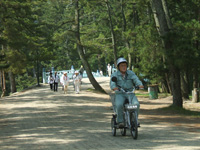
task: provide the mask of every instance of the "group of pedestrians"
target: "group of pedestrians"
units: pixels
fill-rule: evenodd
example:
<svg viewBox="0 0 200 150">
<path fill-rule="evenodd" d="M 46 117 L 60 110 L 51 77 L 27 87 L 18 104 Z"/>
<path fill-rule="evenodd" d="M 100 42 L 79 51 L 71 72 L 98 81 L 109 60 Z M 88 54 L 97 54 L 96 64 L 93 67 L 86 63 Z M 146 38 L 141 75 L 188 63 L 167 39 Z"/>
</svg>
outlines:
<svg viewBox="0 0 200 150">
<path fill-rule="evenodd" d="M 55 92 L 59 91 L 58 90 L 58 85 L 59 81 L 62 87 L 62 89 L 66 95 L 69 86 L 70 80 L 70 79 L 67 74 L 67 72 L 64 72 L 62 76 L 60 77 L 57 73 L 56 71 L 54 74 L 50 71 L 50 74 L 48 78 L 48 82 L 50 86 L 50 89 Z M 72 76 L 74 90 L 77 94 L 80 93 L 81 87 L 81 83 L 83 82 L 81 82 L 83 75 L 84 69 L 82 65 L 81 66 L 79 70 L 74 72 L 74 68 L 72 64 L 71 70 L 73 70 L 74 74 Z M 107 72 L 109 77 L 111 76 L 112 72 L 112 68 L 110 64 L 108 64 L 107 67 Z M 101 76 L 103 76 L 103 72 L 101 70 L 100 72 Z"/>
<path fill-rule="evenodd" d="M 57 76 L 57 72 L 55 72 L 54 76 L 51 71 L 50 74 L 48 78 L 48 84 L 50 85 L 50 89 L 55 92 L 59 91 L 58 90 L 58 85 L 59 81 L 62 87 L 62 91 L 63 90 L 66 95 L 67 93 L 70 81 L 70 79 L 67 74 L 67 72 L 64 72 L 62 76 L 60 78 L 58 74 Z M 82 77 L 79 73 L 79 71 L 75 71 L 75 72 L 72 78 L 73 79 L 74 91 L 78 94 L 80 91 L 81 87 L 81 83 Z"/>
</svg>

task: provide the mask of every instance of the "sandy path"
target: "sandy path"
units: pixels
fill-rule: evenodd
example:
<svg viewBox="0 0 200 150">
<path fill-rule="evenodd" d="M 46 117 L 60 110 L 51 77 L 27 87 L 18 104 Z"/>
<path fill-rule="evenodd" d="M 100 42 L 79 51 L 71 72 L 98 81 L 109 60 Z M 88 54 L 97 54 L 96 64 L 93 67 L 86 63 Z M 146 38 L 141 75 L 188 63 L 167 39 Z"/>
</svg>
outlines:
<svg viewBox="0 0 200 150">
<path fill-rule="evenodd" d="M 36 88 L 7 97 L 0 100 L 0 150 L 7 150 L 15 149 L 34 150 L 72 150 L 77 149 L 81 150 L 96 149 L 114 150 L 121 149 L 125 150 L 129 149 L 174 149 L 172 150 L 182 149 L 193 150 L 200 149 L 200 120 L 190 118 L 186 118 L 176 115 L 164 115 L 155 110 L 155 108 L 167 106 L 171 103 L 170 99 L 149 100 L 148 98 L 139 98 L 141 105 L 141 111 L 140 116 L 141 128 L 139 128 L 139 135 L 138 140 L 133 140 L 128 130 L 127 132 L 127 136 L 122 137 L 119 131 L 117 131 L 117 136 L 113 137 L 111 133 L 110 122 L 112 113 L 110 100 L 108 95 L 97 93 L 87 90 L 87 89 L 92 87 L 88 80 L 89 79 L 83 79 L 82 90 L 80 94 L 75 94 L 71 84 L 67 95 L 63 94 L 60 87 L 58 92 L 49 91 L 49 85 L 43 85 L 42 87 Z M 109 79 L 105 77 L 106 78 L 97 78 L 98 81 L 107 92 L 110 92 L 109 87 Z"/>
</svg>

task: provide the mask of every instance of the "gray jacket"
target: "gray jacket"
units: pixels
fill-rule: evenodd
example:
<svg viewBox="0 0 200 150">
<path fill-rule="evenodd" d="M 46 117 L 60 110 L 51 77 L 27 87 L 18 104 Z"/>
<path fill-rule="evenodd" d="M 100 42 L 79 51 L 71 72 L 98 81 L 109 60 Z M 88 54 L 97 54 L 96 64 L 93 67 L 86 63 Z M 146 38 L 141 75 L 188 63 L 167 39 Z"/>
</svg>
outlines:
<svg viewBox="0 0 200 150">
<path fill-rule="evenodd" d="M 117 84 L 123 88 L 125 90 L 129 91 L 133 91 L 133 90 L 135 87 L 136 86 L 144 85 L 142 83 L 133 71 L 129 70 L 126 71 L 126 74 L 124 78 L 123 77 L 120 71 L 118 69 L 118 71 L 113 73 L 111 76 L 112 79 L 113 76 L 117 77 Z M 116 87 L 118 87 L 115 82 L 114 83 L 111 79 L 110 81 L 110 87 L 112 90 Z"/>
</svg>

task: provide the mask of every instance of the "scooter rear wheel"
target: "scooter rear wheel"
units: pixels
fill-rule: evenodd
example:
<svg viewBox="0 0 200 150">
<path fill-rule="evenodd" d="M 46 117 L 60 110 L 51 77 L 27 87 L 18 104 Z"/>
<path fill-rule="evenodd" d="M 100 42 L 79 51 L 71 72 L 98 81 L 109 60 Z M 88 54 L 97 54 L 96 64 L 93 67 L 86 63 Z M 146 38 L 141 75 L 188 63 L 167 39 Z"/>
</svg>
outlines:
<svg viewBox="0 0 200 150">
<path fill-rule="evenodd" d="M 116 122 L 115 118 L 113 118 L 111 119 L 111 123 L 112 135 L 115 136 L 116 136 L 116 127 L 115 126 Z"/>
</svg>

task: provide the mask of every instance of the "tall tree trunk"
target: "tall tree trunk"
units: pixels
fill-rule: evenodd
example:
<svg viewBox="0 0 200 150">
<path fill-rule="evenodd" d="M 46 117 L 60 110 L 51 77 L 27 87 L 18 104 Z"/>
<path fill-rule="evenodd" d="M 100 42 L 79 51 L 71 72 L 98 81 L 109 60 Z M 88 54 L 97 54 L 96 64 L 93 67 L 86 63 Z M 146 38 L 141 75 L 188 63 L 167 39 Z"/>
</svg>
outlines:
<svg viewBox="0 0 200 150">
<path fill-rule="evenodd" d="M 80 18 L 79 9 L 80 11 L 79 4 L 79 0 L 76 0 L 75 3 L 75 26 L 76 32 L 75 30 L 76 34 L 77 48 L 77 50 L 79 55 L 82 61 L 84 67 L 87 73 L 89 79 L 91 83 L 95 89 L 95 90 L 99 91 L 103 93 L 107 93 L 104 90 L 98 83 L 95 79 L 91 72 L 90 66 L 86 58 L 84 53 L 82 43 L 81 45 L 80 34 L 80 27 L 79 16 Z"/>
<path fill-rule="evenodd" d="M 39 61 L 40 60 L 36 59 L 36 70 L 37 82 L 37 86 L 40 86 L 39 75 L 39 71 L 40 70 L 39 66 L 40 68 Z M 38 57 L 39 55 L 39 51 L 38 53 L 39 50 L 37 49 L 36 51 Z"/>
<path fill-rule="evenodd" d="M 198 74 L 196 69 L 194 69 L 193 78 L 193 89 L 196 88 L 198 88 Z"/>
<path fill-rule="evenodd" d="M 134 44 L 132 45 L 134 45 L 133 48 L 133 56 L 132 56 L 133 58 L 132 65 L 133 63 L 132 70 L 135 68 L 138 68 L 139 67 L 138 64 L 138 58 L 136 54 L 137 54 L 137 49 L 138 48 L 134 47 L 136 45 L 137 41 L 137 37 L 136 39 L 137 34 L 136 33 L 132 36 L 134 36 L 134 41 L 133 42 Z M 135 29 L 136 25 L 139 24 L 139 18 L 138 13 L 135 6 L 136 3 L 133 3 L 133 8 L 132 8 L 133 10 L 132 14 L 133 12 L 133 29 Z"/>
<path fill-rule="evenodd" d="M 164 81 L 162 82 L 161 83 L 162 92 L 167 93 L 169 93 L 169 89 L 167 85 L 166 80 L 162 80 Z"/>
<path fill-rule="evenodd" d="M 173 51 L 172 47 L 173 43 L 173 41 L 166 37 L 169 35 L 172 28 L 172 26 L 170 18 L 168 14 L 168 9 L 165 0 L 151 0 L 152 10 L 154 14 L 154 18 L 158 32 L 161 38 L 166 54 L 170 51 Z M 175 106 L 182 107 L 183 103 L 181 91 L 180 78 L 180 73 L 179 69 L 175 66 L 173 58 L 166 56 L 166 61 L 168 61 L 170 74 L 171 76 L 172 93 L 173 97 L 173 105 Z"/>
<path fill-rule="evenodd" d="M 2 74 L 2 70 L 0 70 L 0 81 L 2 92 L 3 90 L 3 81 L 2 76 L 3 78 Z"/>
<path fill-rule="evenodd" d="M 170 69 L 171 73 L 171 81 L 172 87 L 173 101 L 173 105 L 175 106 L 182 107 L 183 105 L 182 95 L 181 90 L 180 75 L 180 73 L 179 69 L 173 66 L 173 67 L 174 68 Z"/>
<path fill-rule="evenodd" d="M 165 78 L 170 95 L 171 93 L 172 95 L 172 91 L 169 79 L 169 73 L 167 72 L 165 72 Z M 162 61 L 163 59 L 164 68 L 166 68 L 166 64 L 165 66 L 166 62 L 166 59 L 164 55 L 163 54 Z"/>
<path fill-rule="evenodd" d="M 16 91 L 16 86 L 15 77 L 12 71 L 9 71 L 10 87 L 11 91 L 11 93 L 15 93 Z"/>
<path fill-rule="evenodd" d="M 196 66 L 195 66 L 193 70 L 194 70 L 193 77 L 193 90 L 195 88 L 199 88 L 199 79 L 198 81 L 199 77 L 198 76 L 199 72 Z M 199 24 L 200 22 L 200 8 L 199 8 L 195 10 L 195 17 L 198 21 L 199 19 Z M 195 40 L 194 44 L 194 48 L 195 46 L 197 53 L 199 50 L 199 40 Z M 196 34 L 198 34 L 195 30 L 195 36 L 199 36 Z"/>
<path fill-rule="evenodd" d="M 39 75 L 39 70 L 40 72 L 39 65 L 39 61 L 37 59 L 37 75 L 36 73 L 37 77 L 37 85 L 40 86 Z"/>
<path fill-rule="evenodd" d="M 165 73 L 165 77 L 168 89 L 170 94 L 172 94 L 171 85 L 170 84 L 169 77 L 168 73 Z"/>
<path fill-rule="evenodd" d="M 181 76 L 181 83 L 182 97 L 185 99 L 189 99 L 189 95 L 188 90 L 189 92 L 188 88 L 188 84 L 186 78 L 185 73 L 182 73 Z"/>
<path fill-rule="evenodd" d="M 121 0 L 121 12 L 123 20 L 123 32 L 122 33 L 123 39 L 125 43 L 125 45 L 128 51 L 128 65 L 130 70 L 132 70 L 132 61 L 130 49 L 130 44 L 128 40 L 125 36 L 124 34 L 126 31 L 127 24 L 124 12 L 124 4 L 123 0 Z"/>
<path fill-rule="evenodd" d="M 1 97 L 4 97 L 5 96 L 6 88 L 5 74 L 4 70 L 2 70 L 1 73 L 1 81 L 2 89 L 2 93 Z"/>
<path fill-rule="evenodd" d="M 170 93 L 170 92 L 167 80 L 165 79 L 167 78 L 163 78 L 163 81 L 161 83 L 162 88 L 162 92 L 166 93 Z"/>
<path fill-rule="evenodd" d="M 191 84 L 191 77 L 190 76 L 191 72 L 187 70 L 186 70 L 185 74 L 185 78 L 186 82 L 188 85 L 187 89 L 188 87 L 188 92 L 190 95 L 193 89 L 192 85 Z"/>
<path fill-rule="evenodd" d="M 112 20 L 111 13 L 110 5 L 108 0 L 105 0 L 106 2 L 107 9 L 110 22 L 110 26 L 112 41 L 113 47 L 114 61 L 115 66 L 117 69 L 116 61 L 117 63 L 117 52 L 116 41 L 115 32 L 114 32 Z"/>
</svg>

